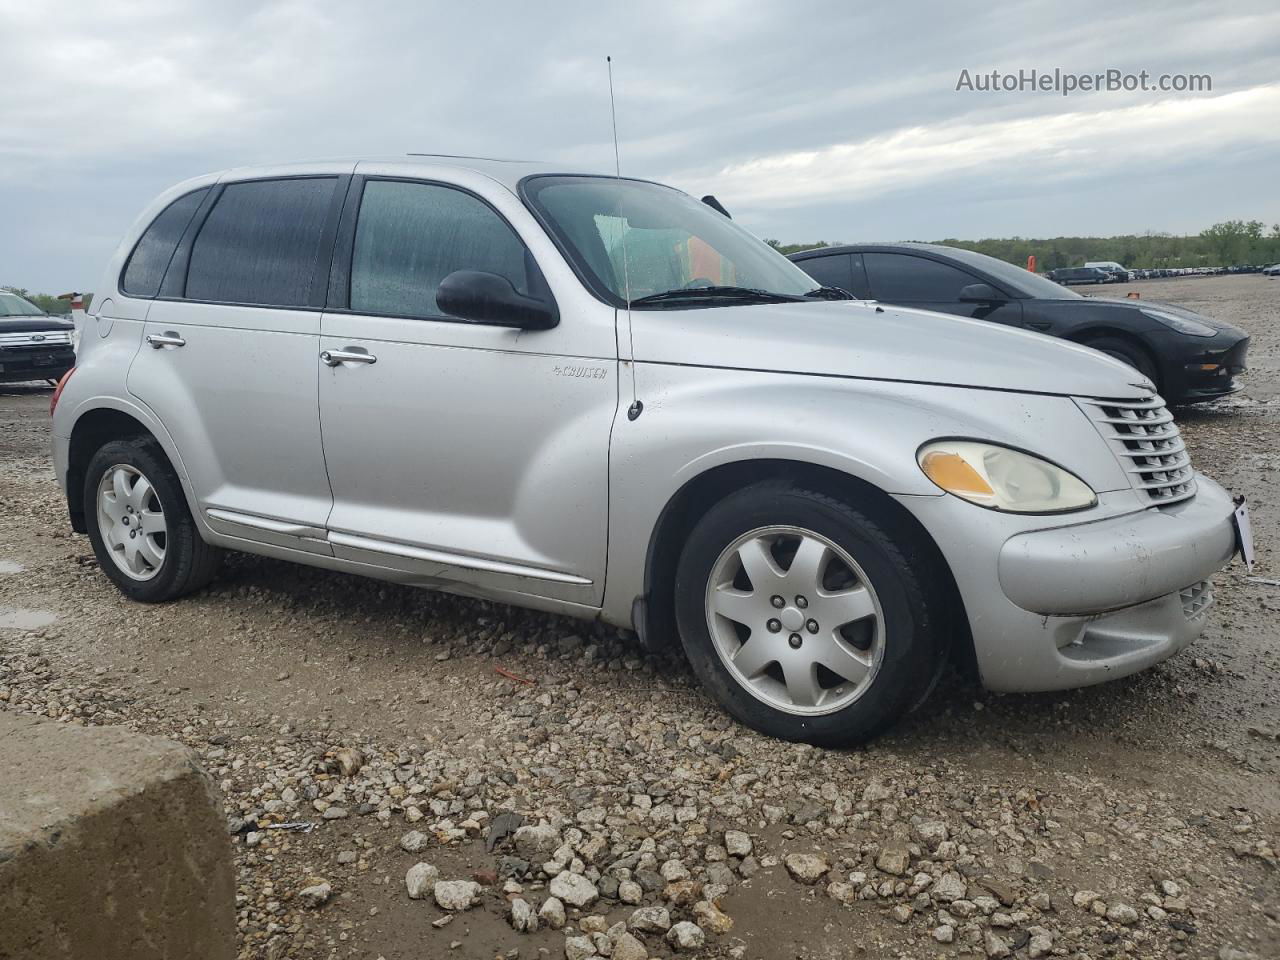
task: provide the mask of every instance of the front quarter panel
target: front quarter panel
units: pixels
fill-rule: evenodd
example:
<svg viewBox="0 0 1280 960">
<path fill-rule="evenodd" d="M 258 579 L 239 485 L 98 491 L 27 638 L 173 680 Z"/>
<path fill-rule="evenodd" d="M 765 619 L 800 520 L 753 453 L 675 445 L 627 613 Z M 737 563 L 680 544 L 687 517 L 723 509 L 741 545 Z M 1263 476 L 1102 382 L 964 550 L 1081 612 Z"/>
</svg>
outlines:
<svg viewBox="0 0 1280 960">
<path fill-rule="evenodd" d="M 610 463 L 611 513 L 605 615 L 611 622 L 628 623 L 633 599 L 645 593 L 645 566 L 651 536 L 666 505 L 686 483 L 710 469 L 739 461 L 788 460 L 835 469 L 897 496 L 944 496 L 922 473 L 915 460 L 919 445 L 942 436 L 986 439 L 1038 453 L 1073 471 L 1097 491 L 1130 489 L 1126 476 L 1091 423 L 1068 398 L 941 386 L 642 363 L 636 370 L 637 396 L 645 406 L 636 421 L 620 415 L 614 429 Z"/>
</svg>

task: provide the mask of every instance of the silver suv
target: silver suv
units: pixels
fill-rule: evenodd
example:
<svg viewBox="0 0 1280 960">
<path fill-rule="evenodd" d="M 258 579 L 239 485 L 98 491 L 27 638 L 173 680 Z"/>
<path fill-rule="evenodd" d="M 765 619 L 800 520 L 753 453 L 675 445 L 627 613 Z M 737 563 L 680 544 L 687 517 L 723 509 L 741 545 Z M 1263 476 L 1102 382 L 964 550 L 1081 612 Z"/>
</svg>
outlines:
<svg viewBox="0 0 1280 960">
<path fill-rule="evenodd" d="M 89 535 L 103 572 L 136 601 L 168 601 L 208 583 L 225 548 L 555 611 L 633 629 L 650 648 L 678 637 L 698 678 L 735 717 L 769 734 L 827 744 L 873 736 L 927 694 L 949 655 L 972 662 L 990 689 L 1026 692 L 1090 684 L 1134 672 L 1174 654 L 1202 631 L 1212 596 L 1208 578 L 1232 558 L 1238 540 L 1230 496 L 1193 470 L 1172 418 L 1141 374 L 1088 348 L 977 321 L 853 300 L 814 281 L 715 207 L 651 181 L 571 174 L 527 163 L 415 157 L 236 170 L 191 180 L 162 195 L 142 216 L 113 257 L 87 319 L 76 371 L 63 383 L 53 422 L 53 452 L 74 528 Z"/>
</svg>

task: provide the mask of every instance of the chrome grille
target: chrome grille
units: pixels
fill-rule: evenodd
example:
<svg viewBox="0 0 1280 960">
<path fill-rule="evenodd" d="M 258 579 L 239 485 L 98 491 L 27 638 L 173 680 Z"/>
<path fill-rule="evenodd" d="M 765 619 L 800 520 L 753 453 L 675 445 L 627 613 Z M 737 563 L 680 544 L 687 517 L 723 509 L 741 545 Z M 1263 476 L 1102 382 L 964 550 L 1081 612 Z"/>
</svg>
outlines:
<svg viewBox="0 0 1280 960">
<path fill-rule="evenodd" d="M 0 333 L 0 347 L 30 346 L 34 347 L 57 346 L 71 344 L 70 332 L 62 330 L 54 331 L 29 331 L 6 333 Z"/>
<path fill-rule="evenodd" d="M 1214 596 L 1211 581 L 1204 580 L 1180 591 L 1180 597 L 1185 618 L 1189 621 L 1201 616 L 1214 602 Z"/>
<path fill-rule="evenodd" d="M 1134 488 L 1140 491 L 1154 504 L 1163 505 L 1184 500 L 1194 495 L 1196 487 L 1190 458 L 1172 415 L 1158 395 L 1143 400 L 1121 401 L 1086 399 L 1081 404 L 1116 453 Z"/>
</svg>

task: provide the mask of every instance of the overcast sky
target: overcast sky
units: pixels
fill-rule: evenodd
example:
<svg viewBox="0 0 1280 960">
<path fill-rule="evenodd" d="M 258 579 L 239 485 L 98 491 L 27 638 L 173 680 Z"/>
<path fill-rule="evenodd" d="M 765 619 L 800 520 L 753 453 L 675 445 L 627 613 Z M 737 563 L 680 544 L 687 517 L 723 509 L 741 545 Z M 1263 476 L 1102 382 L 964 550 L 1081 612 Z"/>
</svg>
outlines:
<svg viewBox="0 0 1280 960">
<path fill-rule="evenodd" d="M 886 4 L 680 0 L 673 2 L 436 2 L 432 0 L 233 2 L 229 0 L 0 0 L 0 282 L 52 293 L 95 287 L 107 257 L 142 206 L 174 181 L 223 167 L 313 157 L 427 151 L 553 160 L 578 169 L 612 168 L 605 54 L 614 56 L 623 173 L 664 180 L 693 192 L 713 192 L 755 233 L 785 241 L 966 238 L 1164 231 L 1189 234 L 1228 217 L 1280 223 L 1280 4 L 1265 2 L 1132 4 L 1073 2 Z M 1087 73 L 1116 70 L 1212 75 L 1211 93 L 956 92 L 959 75 L 1031 69 Z"/>
</svg>

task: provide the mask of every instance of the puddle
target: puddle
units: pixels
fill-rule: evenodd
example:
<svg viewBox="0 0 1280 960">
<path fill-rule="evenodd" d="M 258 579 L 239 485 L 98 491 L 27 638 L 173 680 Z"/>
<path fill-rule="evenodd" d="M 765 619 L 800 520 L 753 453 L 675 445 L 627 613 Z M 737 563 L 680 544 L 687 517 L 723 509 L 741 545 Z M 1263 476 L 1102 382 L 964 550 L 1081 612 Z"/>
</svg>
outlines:
<svg viewBox="0 0 1280 960">
<path fill-rule="evenodd" d="M 50 611 L 22 608 L 0 608 L 0 629 L 15 629 L 30 630 L 45 627 L 54 623 L 58 618 L 56 614 Z"/>
<path fill-rule="evenodd" d="M 22 572 L 25 568 L 20 564 L 15 561 L 0 559 L 0 575 L 14 574 Z"/>
</svg>

